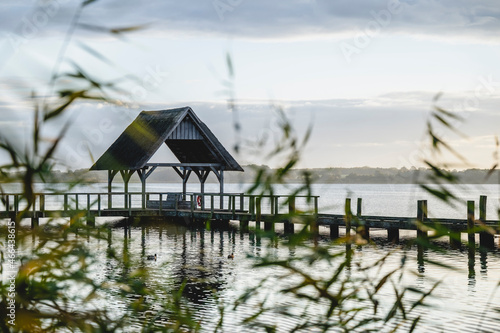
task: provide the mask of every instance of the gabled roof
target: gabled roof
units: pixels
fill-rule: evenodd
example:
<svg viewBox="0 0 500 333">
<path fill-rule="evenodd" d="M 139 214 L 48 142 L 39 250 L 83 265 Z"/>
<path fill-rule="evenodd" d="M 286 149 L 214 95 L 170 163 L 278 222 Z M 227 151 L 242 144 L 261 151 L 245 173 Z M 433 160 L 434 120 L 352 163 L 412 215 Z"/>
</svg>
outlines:
<svg viewBox="0 0 500 333">
<path fill-rule="evenodd" d="M 137 117 L 89 170 L 135 170 L 143 168 L 164 142 L 168 146 L 181 163 L 218 163 L 226 170 L 243 171 L 241 167 L 223 146 L 205 124 L 201 122 L 190 107 L 156 111 L 142 111 Z"/>
</svg>

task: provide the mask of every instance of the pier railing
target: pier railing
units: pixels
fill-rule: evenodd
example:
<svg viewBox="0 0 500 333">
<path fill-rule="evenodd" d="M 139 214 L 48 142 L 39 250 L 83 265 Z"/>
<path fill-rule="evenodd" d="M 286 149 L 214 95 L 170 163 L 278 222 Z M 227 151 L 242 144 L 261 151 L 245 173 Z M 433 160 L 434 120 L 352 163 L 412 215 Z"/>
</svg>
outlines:
<svg viewBox="0 0 500 333">
<path fill-rule="evenodd" d="M 54 211 L 65 212 L 82 210 L 93 211 L 99 217 L 104 210 L 118 210 L 131 212 L 138 209 L 173 210 L 209 211 L 213 213 L 217 211 L 236 212 L 244 212 L 254 215 L 259 208 L 261 214 L 287 214 L 290 208 L 312 213 L 318 214 L 318 196 L 295 196 L 291 197 L 282 195 L 252 195 L 240 193 L 204 193 L 192 192 L 184 194 L 173 192 L 136 192 L 84 193 L 74 192 L 72 193 L 35 193 L 32 198 L 32 205 L 29 211 L 40 217 L 45 217 L 45 213 Z M 11 213 L 16 214 L 26 209 L 27 203 L 22 194 L 1 194 L 0 211 L 3 215 Z M 173 197 L 180 199 L 168 200 Z M 288 206 L 288 209 L 282 208 Z"/>
<path fill-rule="evenodd" d="M 356 213 L 351 212 L 351 199 L 347 197 L 343 214 L 320 214 L 318 210 L 318 196 L 251 195 L 240 193 L 212 193 L 134 192 L 114 192 L 110 193 L 37 193 L 33 195 L 29 211 L 26 198 L 20 194 L 0 194 L 0 218 L 19 218 L 19 213 L 24 213 L 23 218 L 32 218 L 32 226 L 38 225 L 40 217 L 72 217 L 74 212 L 86 212 L 88 223 L 94 223 L 96 216 L 148 217 L 163 216 L 208 220 L 212 219 L 226 221 L 239 219 L 243 230 L 248 228 L 249 221 L 254 221 L 256 228 L 260 228 L 260 222 L 264 222 L 266 230 L 274 230 L 274 223 L 284 223 L 284 232 L 293 233 L 294 223 L 304 223 L 302 219 L 297 219 L 298 214 L 307 217 L 313 234 L 318 234 L 320 225 L 330 228 L 330 236 L 335 239 L 339 234 L 339 227 L 344 227 L 348 236 L 352 228 L 363 237 L 368 239 L 371 228 L 386 229 L 390 240 L 395 242 L 399 241 L 399 230 L 416 230 L 419 237 L 427 237 L 428 230 L 436 230 L 446 228 L 453 246 L 458 246 L 460 242 L 460 232 L 469 233 L 470 243 L 474 242 L 474 234 L 479 233 L 481 246 L 490 248 L 494 247 L 494 233 L 500 232 L 500 220 L 486 220 L 486 196 L 481 196 L 479 202 L 479 217 L 475 218 L 474 201 L 468 201 L 465 219 L 427 218 L 427 200 L 418 200 L 416 217 L 372 216 L 362 215 L 362 199 L 358 197 Z"/>
</svg>

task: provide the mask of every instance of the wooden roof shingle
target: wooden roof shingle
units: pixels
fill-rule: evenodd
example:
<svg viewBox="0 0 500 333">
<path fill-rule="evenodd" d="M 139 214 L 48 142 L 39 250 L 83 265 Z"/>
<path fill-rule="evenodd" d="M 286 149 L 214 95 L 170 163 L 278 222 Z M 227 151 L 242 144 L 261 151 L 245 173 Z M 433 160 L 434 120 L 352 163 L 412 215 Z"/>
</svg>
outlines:
<svg viewBox="0 0 500 333">
<path fill-rule="evenodd" d="M 196 115 L 190 107 L 153 111 L 142 111 L 137 117 L 95 163 L 89 170 L 135 170 L 143 168 L 164 142 L 181 163 L 218 163 L 226 170 L 233 171 L 244 171 L 241 167 L 223 146 L 209 129 Z"/>
</svg>

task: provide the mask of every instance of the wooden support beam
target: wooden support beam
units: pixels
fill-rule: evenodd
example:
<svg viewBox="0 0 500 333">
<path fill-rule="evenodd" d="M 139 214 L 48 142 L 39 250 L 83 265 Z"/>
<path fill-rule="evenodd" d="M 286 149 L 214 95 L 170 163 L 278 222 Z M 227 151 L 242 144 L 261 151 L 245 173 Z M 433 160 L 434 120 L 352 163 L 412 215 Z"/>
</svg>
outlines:
<svg viewBox="0 0 500 333">
<path fill-rule="evenodd" d="M 146 207 L 146 183 L 147 177 L 151 174 L 154 169 L 154 168 L 148 172 L 147 171 L 147 167 L 143 167 L 142 169 L 138 169 L 137 172 L 139 177 L 141 181 L 142 187 L 142 194 L 141 198 L 142 204 L 142 209 L 145 209 Z"/>
<path fill-rule="evenodd" d="M 201 196 L 201 209 L 204 210 L 205 208 L 205 196 L 203 195 L 205 192 L 205 183 L 208 176 L 210 172 L 210 170 L 205 170 L 193 169 L 193 172 L 197 175 L 200 182 L 200 191 L 202 195 Z"/>
<path fill-rule="evenodd" d="M 417 219 L 418 223 L 417 228 L 417 238 L 427 238 L 428 236 L 426 229 L 423 227 L 423 223 L 427 220 L 427 200 L 420 200 L 418 201 L 417 202 Z"/>
<path fill-rule="evenodd" d="M 275 199 L 274 195 L 271 195 L 269 198 L 270 202 L 270 206 L 271 212 L 269 213 L 276 215 L 275 210 L 275 202 L 274 197 Z"/>
<path fill-rule="evenodd" d="M 175 166 L 174 165 L 173 169 L 179 176 L 181 179 L 184 179 L 184 176 L 182 172 Z"/>
<path fill-rule="evenodd" d="M 112 189 L 112 182 L 115 176 L 118 172 L 118 170 L 108 170 L 108 209 L 111 209 L 112 207 L 112 193 L 111 195 Z"/>
<path fill-rule="evenodd" d="M 335 239 L 339 238 L 339 226 L 337 225 L 330 225 L 330 237 L 331 239 Z"/>
<path fill-rule="evenodd" d="M 39 198 L 40 202 L 40 211 L 41 217 L 45 217 L 45 194 L 40 194 Z"/>
<path fill-rule="evenodd" d="M 449 231 L 450 245 L 452 249 L 461 249 L 461 244 L 462 246 L 461 239 L 461 234 L 460 230 L 452 227 Z"/>
<path fill-rule="evenodd" d="M 351 207 L 351 200 L 350 198 L 346 198 L 345 201 L 344 217 L 346 232 L 346 237 L 350 237 L 351 227 L 352 216 Z"/>
<path fill-rule="evenodd" d="M 475 202 L 473 201 L 467 201 L 467 223 L 468 241 L 468 245 L 469 249 L 475 249 L 475 239 L 474 224 L 475 206 Z"/>
<path fill-rule="evenodd" d="M 296 197 L 292 196 L 288 198 L 288 206 L 289 210 L 288 212 L 291 216 L 295 215 L 296 211 L 296 203 L 295 198 Z"/>
<path fill-rule="evenodd" d="M 249 212 L 251 215 L 251 219 L 254 219 L 255 217 L 255 195 L 254 197 L 253 195 L 249 197 Z"/>
<path fill-rule="evenodd" d="M 356 217 L 358 220 L 359 225 L 358 226 L 356 230 L 359 235 L 364 239 L 369 240 L 369 228 L 365 225 L 363 220 L 361 219 L 362 211 L 362 198 L 358 198 L 357 201 L 357 212 Z"/>
<path fill-rule="evenodd" d="M 274 227 L 274 222 L 270 221 L 271 222 L 266 221 L 265 223 L 264 221 L 264 225 L 265 231 L 267 231 L 274 232 L 275 228 Z"/>
<path fill-rule="evenodd" d="M 361 217 L 362 213 L 362 198 L 357 198 L 357 217 Z"/>
<path fill-rule="evenodd" d="M 235 211 L 236 203 L 236 196 L 233 195 L 230 197 L 231 201 L 232 218 L 235 219 L 236 217 Z"/>
<path fill-rule="evenodd" d="M 240 221 L 240 231 L 243 233 L 245 233 L 249 231 L 249 222 L 247 218 L 241 218 Z"/>
<path fill-rule="evenodd" d="M 294 218 L 296 213 L 295 196 L 291 196 L 289 197 L 288 198 L 288 221 L 284 221 L 284 230 L 285 234 L 293 234 L 294 232 Z M 272 204 L 274 200 L 272 197 L 271 202 Z"/>
<path fill-rule="evenodd" d="M 87 216 L 87 226 L 95 227 L 95 215 L 90 214 L 90 215 Z"/>
<path fill-rule="evenodd" d="M 31 219 L 31 229 L 33 229 L 39 226 L 39 217 L 37 217 L 33 216 Z"/>
<path fill-rule="evenodd" d="M 169 167 L 178 168 L 176 167 L 182 168 L 186 168 L 190 167 L 195 168 L 195 167 L 200 168 L 200 167 L 209 168 L 219 168 L 223 165 L 219 163 L 147 163 L 146 166 L 149 167 Z"/>
<path fill-rule="evenodd" d="M 182 173 L 183 187 L 183 192 L 182 196 L 183 200 L 186 200 L 186 195 L 187 183 L 192 171 L 184 169 Z"/>
<path fill-rule="evenodd" d="M 481 231 L 479 235 L 480 241 L 480 249 L 485 249 L 490 250 L 494 249 L 494 235 L 486 231 Z M 484 223 L 486 221 L 487 203 L 487 197 L 485 196 L 480 196 L 479 207 L 479 217 L 480 223 Z"/>
<path fill-rule="evenodd" d="M 255 217 L 256 225 L 256 229 L 260 230 L 261 214 L 261 199 L 260 197 L 256 197 L 255 199 L 256 205 L 256 213 Z"/>
<path fill-rule="evenodd" d="M 224 195 L 223 197 L 224 191 L 224 170 L 222 167 L 220 170 L 220 176 L 219 180 L 220 186 L 220 209 L 222 209 L 224 208 L 223 203 L 224 205 Z"/>
<path fill-rule="evenodd" d="M 387 228 L 388 237 L 388 241 L 394 243 L 394 244 L 398 244 L 399 243 L 399 239 L 400 233 L 398 228 Z"/>
<path fill-rule="evenodd" d="M 128 185 L 131 177 L 136 170 L 119 170 L 120 173 L 124 182 L 124 192 L 125 192 L 124 196 L 125 208 L 128 208 L 128 195 L 127 197 L 128 191 Z"/>
</svg>

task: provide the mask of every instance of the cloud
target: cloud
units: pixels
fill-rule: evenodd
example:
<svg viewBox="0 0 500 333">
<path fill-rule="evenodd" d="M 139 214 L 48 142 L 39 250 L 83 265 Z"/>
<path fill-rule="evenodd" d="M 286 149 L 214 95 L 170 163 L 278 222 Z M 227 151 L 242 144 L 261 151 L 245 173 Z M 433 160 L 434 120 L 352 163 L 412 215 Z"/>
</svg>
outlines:
<svg viewBox="0 0 500 333">
<path fill-rule="evenodd" d="M 400 33 L 450 39 L 450 35 L 459 38 L 478 38 L 498 41 L 498 31 L 500 27 L 500 8 L 495 0 L 468 1 L 464 0 L 445 0 L 441 1 L 427 0 L 360 0 L 355 2 L 344 0 L 335 1 L 325 0 L 299 0 L 279 1 L 257 0 L 215 0 L 193 1 L 153 0 L 140 2 L 129 0 L 111 0 L 92 3 L 82 13 L 81 22 L 113 28 L 150 23 L 151 27 L 145 34 L 149 35 L 161 34 L 175 37 L 181 34 L 205 35 L 254 39 L 332 37 L 351 38 L 367 29 L 377 29 L 377 23 L 382 33 Z M 34 13 L 44 9 L 29 3 L 8 0 L 2 3 L 2 20 L 0 20 L 0 31 L 13 32 L 16 25 L 18 34 L 24 22 L 34 22 Z M 63 33 L 76 3 L 65 0 L 52 0 L 60 6 L 50 16 L 51 24 L 47 24 L 46 30 Z"/>
</svg>

